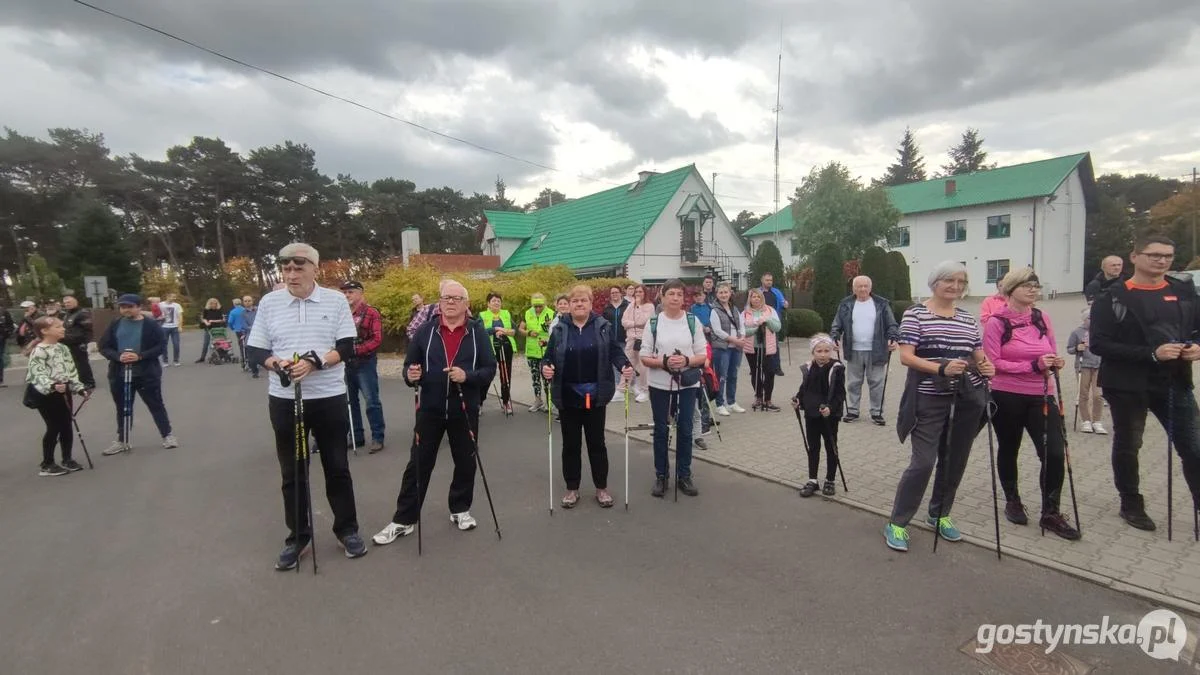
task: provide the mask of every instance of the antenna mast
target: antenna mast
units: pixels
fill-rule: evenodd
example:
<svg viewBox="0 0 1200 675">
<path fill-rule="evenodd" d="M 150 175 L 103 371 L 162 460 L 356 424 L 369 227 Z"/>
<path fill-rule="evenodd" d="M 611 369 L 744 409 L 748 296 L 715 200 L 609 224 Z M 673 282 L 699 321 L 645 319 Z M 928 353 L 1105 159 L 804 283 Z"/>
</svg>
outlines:
<svg viewBox="0 0 1200 675">
<path fill-rule="evenodd" d="M 779 209 L 779 165 L 780 155 L 779 132 L 779 114 L 781 110 L 781 69 L 782 63 L 783 29 L 781 25 L 780 38 L 780 47 L 777 65 L 777 94 L 776 105 L 773 110 L 775 114 L 774 170 L 774 212 L 778 217 Z M 774 234 L 775 243 L 778 248 L 778 229 Z"/>
</svg>

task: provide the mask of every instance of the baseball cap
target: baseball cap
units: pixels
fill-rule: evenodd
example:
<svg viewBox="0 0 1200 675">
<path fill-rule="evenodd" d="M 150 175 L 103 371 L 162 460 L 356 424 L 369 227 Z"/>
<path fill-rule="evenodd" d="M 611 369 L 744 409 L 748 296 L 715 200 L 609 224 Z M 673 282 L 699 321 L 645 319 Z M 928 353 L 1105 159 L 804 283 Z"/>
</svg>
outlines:
<svg viewBox="0 0 1200 675">
<path fill-rule="evenodd" d="M 31 307 L 35 307 L 37 304 L 32 301 L 27 300 L 20 303 L 20 308 L 26 309 Z"/>
<path fill-rule="evenodd" d="M 352 290 L 365 290 L 361 282 L 354 280 L 348 280 L 340 286 L 341 291 Z"/>
<path fill-rule="evenodd" d="M 120 296 L 117 301 L 117 305 L 128 305 L 139 306 L 141 303 L 141 299 L 137 294 L 128 293 Z"/>
</svg>

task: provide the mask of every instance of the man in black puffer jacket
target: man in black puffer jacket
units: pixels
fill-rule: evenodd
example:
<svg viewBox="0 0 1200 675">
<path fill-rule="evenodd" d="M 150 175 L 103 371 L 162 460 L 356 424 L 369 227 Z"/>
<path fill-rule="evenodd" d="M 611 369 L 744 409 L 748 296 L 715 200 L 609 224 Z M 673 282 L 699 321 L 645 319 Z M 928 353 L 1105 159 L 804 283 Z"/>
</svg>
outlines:
<svg viewBox="0 0 1200 675">
<path fill-rule="evenodd" d="M 94 389 L 96 385 L 94 375 L 88 357 L 88 344 L 93 341 L 93 320 L 91 311 L 80 306 L 76 297 L 68 295 L 63 298 L 65 337 L 61 340 L 69 349 L 80 378 L 86 389 Z"/>
<path fill-rule="evenodd" d="M 1094 301 L 1096 297 L 1111 284 L 1120 279 L 1127 278 L 1123 274 L 1124 260 L 1119 256 L 1112 255 L 1104 258 L 1101 263 L 1101 270 L 1084 288 L 1085 299 L 1090 303 Z"/>
</svg>

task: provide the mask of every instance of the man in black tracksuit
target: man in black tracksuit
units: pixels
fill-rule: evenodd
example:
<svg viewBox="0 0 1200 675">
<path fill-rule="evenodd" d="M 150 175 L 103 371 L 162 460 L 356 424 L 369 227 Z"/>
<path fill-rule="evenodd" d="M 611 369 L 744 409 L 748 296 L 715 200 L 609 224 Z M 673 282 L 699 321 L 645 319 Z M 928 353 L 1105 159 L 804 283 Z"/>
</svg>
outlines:
<svg viewBox="0 0 1200 675">
<path fill-rule="evenodd" d="M 474 529 L 476 522 L 469 512 L 473 499 L 476 462 L 473 435 L 477 435 L 481 393 L 495 377 L 497 365 L 490 341 L 481 323 L 467 317 L 468 293 L 460 283 L 449 280 L 442 283 L 439 296 L 440 314 L 417 330 L 409 344 L 404 366 L 406 384 L 420 390 L 411 455 L 405 470 L 392 521 L 372 539 L 378 546 L 392 543 L 395 539 L 412 533 L 425 497 L 443 436 L 448 434 L 451 454 L 455 466 L 449 492 L 450 521 L 462 531 Z"/>
<path fill-rule="evenodd" d="M 1147 412 L 1151 412 L 1172 436 L 1194 504 L 1200 506 L 1200 417 L 1193 391 L 1192 363 L 1200 358 L 1200 346 L 1194 343 L 1200 333 L 1200 300 L 1191 281 L 1166 276 L 1174 257 L 1174 243 L 1164 237 L 1152 236 L 1139 240 L 1131 257 L 1135 272 L 1127 281 L 1107 285 L 1094 300 L 1091 311 L 1091 351 L 1102 359 L 1098 379 L 1113 416 L 1112 462 L 1115 482 L 1121 501 L 1120 516 L 1136 529 L 1155 530 L 1155 522 L 1146 514 L 1143 496 L 1139 491 L 1138 453 L 1142 443 Z"/>
<path fill-rule="evenodd" d="M 65 335 L 61 340 L 69 349 L 80 378 L 86 389 L 94 389 L 96 385 L 94 375 L 88 357 L 88 345 L 93 339 L 93 319 L 90 310 L 80 307 L 78 300 L 73 296 L 64 296 L 63 302 L 64 313 L 62 318 L 65 329 Z"/>
</svg>

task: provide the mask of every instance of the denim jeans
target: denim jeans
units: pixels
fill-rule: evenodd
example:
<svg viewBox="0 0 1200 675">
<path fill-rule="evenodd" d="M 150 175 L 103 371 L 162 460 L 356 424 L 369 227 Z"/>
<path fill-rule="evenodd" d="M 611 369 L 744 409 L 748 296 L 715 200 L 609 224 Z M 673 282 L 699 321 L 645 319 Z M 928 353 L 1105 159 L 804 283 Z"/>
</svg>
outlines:
<svg viewBox="0 0 1200 675">
<path fill-rule="evenodd" d="M 169 343 L 173 350 L 173 361 L 178 363 L 180 358 L 180 332 L 178 327 L 173 328 L 164 328 L 165 337 L 165 341 Z M 168 365 L 167 352 L 166 345 L 164 345 L 163 356 L 163 361 L 164 365 Z"/>
<path fill-rule="evenodd" d="M 669 477 L 668 438 L 670 421 L 669 416 L 672 411 L 688 411 L 683 414 L 675 414 L 676 456 L 677 463 L 676 478 L 691 477 L 691 469 L 693 437 L 693 412 L 696 407 L 696 399 L 698 392 L 696 388 L 688 388 L 671 391 L 650 387 L 650 400 L 654 424 L 653 437 L 653 450 L 656 475 L 660 477 Z"/>
<path fill-rule="evenodd" d="M 365 357 L 359 357 L 353 366 L 346 366 L 346 379 L 350 405 L 352 431 L 356 443 L 360 445 L 365 443 L 365 439 L 359 397 L 361 393 L 366 403 L 366 413 L 373 440 L 383 444 L 385 433 L 385 424 L 379 390 L 379 381 L 376 354 Z"/>
<path fill-rule="evenodd" d="M 716 406 L 727 406 L 735 403 L 738 374 L 742 357 L 742 350 L 735 348 L 713 349 L 713 368 L 720 381 L 716 402 Z"/>
</svg>

